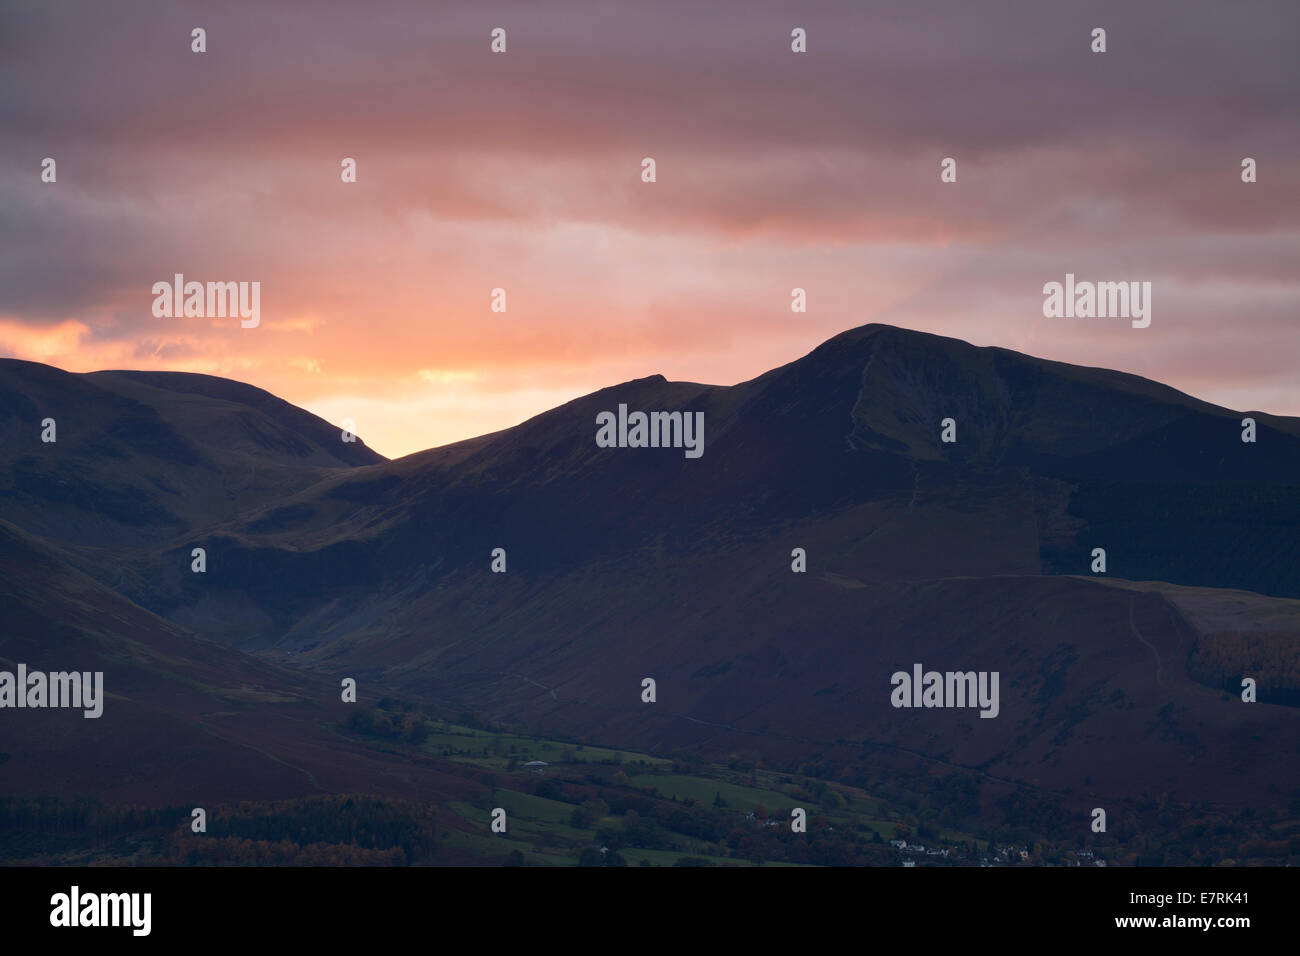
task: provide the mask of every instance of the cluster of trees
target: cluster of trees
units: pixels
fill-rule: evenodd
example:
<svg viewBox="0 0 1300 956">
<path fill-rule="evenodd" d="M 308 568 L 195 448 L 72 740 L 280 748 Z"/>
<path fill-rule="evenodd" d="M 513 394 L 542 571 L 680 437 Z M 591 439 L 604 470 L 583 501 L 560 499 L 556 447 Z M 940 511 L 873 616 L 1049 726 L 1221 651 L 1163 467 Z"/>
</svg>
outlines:
<svg viewBox="0 0 1300 956">
<path fill-rule="evenodd" d="M 181 808 L 147 808 L 131 806 L 109 806 L 96 799 L 80 798 L 65 800 L 56 797 L 44 796 L 31 798 L 13 797 L 0 797 L 0 834 L 22 831 L 44 834 L 77 833 L 103 837 L 127 833 L 176 821 L 189 813 Z"/>
<path fill-rule="evenodd" d="M 550 779 L 539 782 L 533 792 L 549 799 L 575 804 L 568 823 L 580 829 L 595 827 L 594 845 L 578 851 L 579 865 L 625 865 L 623 853 L 630 849 L 675 851 L 698 860 L 704 855 L 754 862 L 793 862 L 832 865 L 880 864 L 888 862 L 888 849 L 876 834 L 832 828 L 823 817 L 813 815 L 809 820 L 807 834 L 793 834 L 787 817 L 775 815 L 782 825 L 771 827 L 762 825 L 769 812 L 763 807 L 756 808 L 756 819 L 749 819 L 742 813 L 689 799 L 682 801 L 638 789 L 595 769 L 583 782 L 566 782 Z"/>
<path fill-rule="evenodd" d="M 1227 630 L 1204 635 L 1199 638 L 1189 660 L 1189 673 L 1195 680 L 1234 694 L 1241 694 L 1241 678 L 1250 677 L 1256 679 L 1258 700 L 1300 707 L 1300 645 L 1292 634 L 1270 630 L 1238 631 Z"/>
<path fill-rule="evenodd" d="M 194 834 L 187 828 L 174 836 L 168 847 L 169 860 L 204 863 L 282 863 L 305 864 L 326 854 L 334 864 L 404 865 L 431 862 L 438 856 L 437 810 L 424 803 L 357 795 L 323 795 L 275 802 L 246 802 L 208 814 L 208 833 Z"/>
<path fill-rule="evenodd" d="M 138 853 L 147 858 L 157 854 L 162 841 L 163 828 L 174 824 L 189 813 L 181 808 L 150 808 L 106 805 L 95 799 L 64 800 L 54 797 L 0 797 L 0 861 L 11 863 L 45 864 L 49 863 L 94 861 L 130 863 Z"/>
<path fill-rule="evenodd" d="M 164 862 L 183 865 L 288 866 L 403 866 L 410 863 L 401 847 L 376 849 L 336 843 L 311 843 L 304 845 L 288 840 L 273 842 L 227 837 L 204 839 L 186 839 L 177 837 L 169 842 Z"/>
<path fill-rule="evenodd" d="M 353 710 L 346 722 L 346 727 L 349 732 L 360 736 L 402 741 L 417 746 L 422 745 L 429 735 L 429 724 L 422 714 L 405 710 L 378 707 Z"/>
</svg>

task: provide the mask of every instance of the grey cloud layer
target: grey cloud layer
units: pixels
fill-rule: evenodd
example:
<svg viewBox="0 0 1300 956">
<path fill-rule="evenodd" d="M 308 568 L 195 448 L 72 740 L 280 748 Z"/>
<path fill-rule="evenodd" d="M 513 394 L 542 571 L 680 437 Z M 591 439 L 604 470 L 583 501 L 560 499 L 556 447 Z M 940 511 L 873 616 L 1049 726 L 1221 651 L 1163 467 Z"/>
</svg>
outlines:
<svg viewBox="0 0 1300 956">
<path fill-rule="evenodd" d="M 303 277 L 333 265 L 351 234 L 380 245 L 406 239 L 412 210 L 426 211 L 431 223 L 607 224 L 642 234 L 753 243 L 763 258 L 775 243 L 792 249 L 952 244 L 952 255 L 935 259 L 949 272 L 969 262 L 998 302 L 1033 306 L 1035 284 L 1075 266 L 1146 271 L 1180 284 L 1166 309 L 1200 281 L 1241 282 L 1236 305 L 1294 358 L 1296 347 L 1281 339 L 1300 232 L 1297 192 L 1300 3 L 1285 2 L 1057 2 L 700 3 L 143 3 L 56 5 L 9 3 L 0 15 L 0 236 L 0 311 L 40 325 L 95 307 L 121 310 L 96 336 L 126 335 L 146 317 L 120 304 L 179 262 L 244 276 L 259 268 Z M 353 194 L 339 196 L 336 166 L 341 155 L 358 156 L 363 177 Z M 61 178 L 55 196 L 33 188 L 40 157 L 57 156 Z M 652 202 L 635 177 L 642 155 L 660 160 Z M 1260 183 L 1243 190 L 1236 173 L 1243 154 L 1261 161 Z M 938 160 L 952 154 L 960 163 L 956 188 L 937 187 Z M 507 27 L 511 52 L 494 58 L 486 47 L 491 27 Z M 1110 53 L 1090 55 L 1087 36 L 1094 25 L 1108 28 Z M 789 54 L 789 29 L 808 28 L 810 54 Z M 210 53 L 189 53 L 189 30 L 206 27 Z M 1225 322 L 1205 306 L 1185 311 L 1188 323 Z M 845 269 L 888 269 L 892 256 L 884 252 Z M 879 303 L 862 303 L 838 325 L 864 320 Z M 744 264 L 727 258 L 719 277 L 741 276 Z M 458 234 L 429 246 L 454 248 Z"/>
</svg>

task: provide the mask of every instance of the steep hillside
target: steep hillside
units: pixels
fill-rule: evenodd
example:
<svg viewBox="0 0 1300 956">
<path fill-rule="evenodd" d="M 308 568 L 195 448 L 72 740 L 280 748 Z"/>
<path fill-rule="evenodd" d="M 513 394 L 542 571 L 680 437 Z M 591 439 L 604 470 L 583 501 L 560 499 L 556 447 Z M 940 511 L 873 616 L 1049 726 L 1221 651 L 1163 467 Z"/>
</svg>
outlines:
<svg viewBox="0 0 1300 956">
<path fill-rule="evenodd" d="M 335 792 L 370 792 L 424 799 L 448 799 L 472 791 L 472 784 L 438 773 L 433 767 L 375 753 L 331 731 L 348 716 L 336 681 L 321 680 L 273 666 L 200 638 L 137 607 L 65 563 L 55 551 L 0 520 L 0 669 L 14 673 L 21 662 L 30 671 L 103 672 L 102 715 L 87 719 L 83 709 L 0 709 L 0 795 L 86 796 L 107 802 L 205 806 L 227 801 L 276 798 Z"/>
<path fill-rule="evenodd" d="M 201 525 L 212 523 L 301 489 L 333 471 L 384 461 L 360 442 L 343 443 L 339 429 L 257 388 L 210 376 L 184 373 L 104 372 L 77 375 L 35 363 L 4 359 L 0 363 L 0 514 L 25 530 L 77 548 L 142 546 L 163 541 Z M 54 421 L 53 442 L 42 441 L 46 419 Z"/>
</svg>

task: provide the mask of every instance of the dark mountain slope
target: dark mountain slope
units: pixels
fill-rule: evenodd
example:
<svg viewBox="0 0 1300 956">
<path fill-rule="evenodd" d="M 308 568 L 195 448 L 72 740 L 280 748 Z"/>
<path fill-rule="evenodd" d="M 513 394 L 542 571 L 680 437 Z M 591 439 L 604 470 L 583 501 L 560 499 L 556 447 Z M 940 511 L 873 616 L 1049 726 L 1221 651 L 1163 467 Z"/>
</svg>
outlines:
<svg viewBox="0 0 1300 956">
<path fill-rule="evenodd" d="M 669 382 L 656 375 L 598 391 L 501 432 L 390 462 L 328 471 L 147 551 L 103 550 L 121 565 L 120 589 L 135 601 L 196 632 L 334 676 L 342 672 L 488 717 L 597 739 L 612 746 L 689 747 L 723 756 L 740 748 L 779 763 L 834 746 L 874 760 L 901 752 L 1051 789 L 1133 795 L 1174 790 L 1187 800 L 1282 800 L 1296 785 L 1297 711 L 1267 698 L 1250 705 L 1193 677 L 1186 664 L 1204 633 L 1185 615 L 1180 585 L 1253 591 L 1252 602 L 1300 594 L 1300 430 L 1294 420 L 1258 414 L 1259 442 L 1241 443 L 1239 414 L 1135 376 L 1057 363 L 886 326 L 867 326 L 837 336 L 803 358 L 733 388 Z M 996 720 L 969 710 L 898 710 L 889 706 L 890 675 L 917 662 L 938 670 L 999 671 L 1004 701 Z M 689 460 L 680 448 L 598 448 L 597 414 L 619 408 L 705 414 L 704 456 Z M 1293 602 L 1276 601 L 1266 619 L 1300 634 Z M 1107 549 L 1108 577 L 1089 578 L 1092 548 Z M 189 573 L 189 547 L 207 548 L 208 572 Z M 658 703 L 640 702 L 642 678 L 659 680 Z M 807 550 L 808 574 L 791 574 L 791 549 Z M 492 549 L 507 550 L 508 573 L 489 571 Z M 955 418 L 958 442 L 940 442 L 941 421 Z"/>
<path fill-rule="evenodd" d="M 880 533 L 941 544 L 949 531 L 987 537 L 985 548 L 930 548 L 935 563 L 914 559 L 915 543 L 900 538 L 893 551 L 859 552 L 851 560 L 857 573 L 878 577 L 982 574 L 988 571 L 1086 573 L 1094 546 L 1106 548 L 1112 574 L 1300 596 L 1300 439 L 1293 421 L 1258 414 L 1259 442 L 1242 444 L 1237 414 L 1131 375 L 1076 367 L 883 326 L 867 326 L 836 337 L 798 361 L 731 389 L 669 382 L 657 376 L 602 390 L 496 434 L 366 469 L 342 473 L 211 530 L 212 548 L 226 555 L 230 577 L 188 581 L 202 592 L 158 595 L 160 609 L 182 605 L 224 585 L 251 602 L 271 601 L 282 614 L 259 638 L 272 638 L 309 606 L 346 600 L 347 581 L 391 595 L 457 568 L 477 573 L 491 548 L 511 545 L 543 573 L 563 573 L 594 562 L 620 561 L 647 548 L 683 554 L 768 538 L 784 525 L 804 520 L 849 521 L 857 513 L 905 504 L 909 518 Z M 633 410 L 703 411 L 706 425 L 704 457 L 690 461 L 677 449 L 600 449 L 594 442 L 596 414 L 622 404 Z M 956 419 L 958 443 L 940 443 L 940 422 Z"/>
<path fill-rule="evenodd" d="M 376 754 L 327 730 L 348 715 L 335 680 L 322 680 L 269 665 L 200 638 L 137 607 L 65 563 L 55 551 L 0 520 L 0 668 L 12 673 L 21 662 L 31 671 L 103 671 L 105 699 L 101 717 L 87 720 L 80 709 L 0 709 L 0 794 L 90 796 L 107 802 L 207 806 L 242 799 L 264 799 L 327 792 L 361 792 L 437 800 L 463 796 L 473 786 L 419 763 Z"/>
<path fill-rule="evenodd" d="M 196 527 L 221 520 L 314 483 L 329 472 L 384 460 L 359 442 L 343 443 L 339 429 L 261 390 L 214 377 L 184 373 L 104 372 L 77 375 L 35 363 L 0 359 L 0 507 L 3 517 L 28 531 L 79 548 L 138 546 L 161 542 Z M 42 442 L 43 420 L 55 420 L 57 442 Z"/>
</svg>

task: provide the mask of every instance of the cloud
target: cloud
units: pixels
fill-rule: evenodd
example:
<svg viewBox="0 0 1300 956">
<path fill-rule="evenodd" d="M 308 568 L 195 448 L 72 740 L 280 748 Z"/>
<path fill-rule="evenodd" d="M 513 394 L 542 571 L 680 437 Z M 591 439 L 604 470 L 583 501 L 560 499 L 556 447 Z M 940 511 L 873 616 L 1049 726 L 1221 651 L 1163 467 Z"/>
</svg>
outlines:
<svg viewBox="0 0 1300 956">
<path fill-rule="evenodd" d="M 33 327 L 12 319 L 0 319 L 0 351 L 17 358 L 33 361 L 44 362 L 75 352 L 90 330 L 84 323 L 74 320 L 65 320 L 53 326 Z"/>
<path fill-rule="evenodd" d="M 764 0 L 730 8 L 667 0 L 656 5 L 506 2 L 486 14 L 473 2 L 151 4 L 127 1 L 74 8 L 35 2 L 8 4 L 0 16 L 0 235 L 0 350 L 71 368 L 136 366 L 240 375 L 293 401 L 338 405 L 379 402 L 392 455 L 432 433 L 419 418 L 423 389 L 439 388 L 440 440 L 543 410 L 527 404 L 651 373 L 728 385 L 787 361 L 849 326 L 881 320 L 1058 358 L 1137 370 L 1204 395 L 1259 396 L 1300 412 L 1285 384 L 1300 355 L 1295 328 L 1300 211 L 1292 195 L 1300 170 L 1300 82 L 1293 51 L 1300 11 L 1291 0 L 1243 5 L 1197 2 L 987 5 L 934 0 L 790 5 Z M 1154 281 L 1157 313 L 1145 337 L 1041 318 L 1041 285 L 1066 273 Z M 199 280 L 262 282 L 262 325 L 152 317 L 150 285 L 179 272 Z M 510 34 L 505 57 L 488 52 L 488 29 L 502 24 Z M 795 23 L 808 29 L 809 53 L 791 54 L 788 33 Z M 1089 33 L 1106 26 L 1110 52 L 1090 54 Z M 189 52 L 192 26 L 208 29 L 208 53 Z M 58 183 L 39 182 L 42 157 L 58 159 Z M 1241 157 L 1259 161 L 1259 182 L 1240 182 Z M 807 289 L 809 312 L 790 313 L 790 289 Z M 958 182 L 939 183 L 939 161 L 957 159 Z M 491 289 L 508 290 L 508 312 L 489 312 Z M 340 182 L 342 157 L 357 159 L 358 182 Z M 657 159 L 658 182 L 640 182 L 642 157 Z"/>
</svg>

